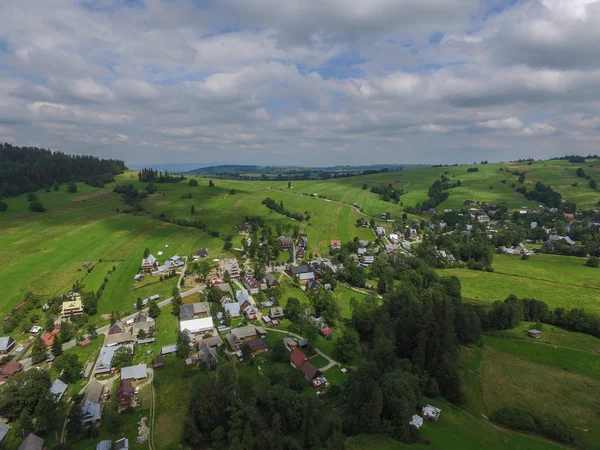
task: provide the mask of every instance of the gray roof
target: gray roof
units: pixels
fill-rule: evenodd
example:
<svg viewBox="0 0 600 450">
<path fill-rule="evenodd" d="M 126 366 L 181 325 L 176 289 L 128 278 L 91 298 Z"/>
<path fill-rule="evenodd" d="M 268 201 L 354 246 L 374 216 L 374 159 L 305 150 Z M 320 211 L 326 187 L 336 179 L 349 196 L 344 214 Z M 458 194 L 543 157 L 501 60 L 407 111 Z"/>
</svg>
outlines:
<svg viewBox="0 0 600 450">
<path fill-rule="evenodd" d="M 218 346 L 219 348 L 223 343 L 220 336 L 214 336 L 210 337 L 206 337 L 202 339 L 201 343 L 203 342 L 209 346 L 212 347 Z"/>
<path fill-rule="evenodd" d="M 100 442 L 99 442 L 96 447 L 96 450 L 111 450 L 112 446 L 112 441 L 110 440 L 104 440 Z"/>
<path fill-rule="evenodd" d="M 147 368 L 145 363 L 136 365 L 132 366 L 121 368 L 121 380 L 133 379 L 136 380 L 143 379 L 147 377 Z"/>
<path fill-rule="evenodd" d="M 116 345 L 109 347 L 102 347 L 96 366 L 95 374 L 109 373 L 112 368 L 111 362 L 115 352 L 118 348 L 125 347 L 130 348 L 133 353 L 133 344 L 127 344 L 125 345 Z"/>
<path fill-rule="evenodd" d="M 112 334 L 107 336 L 105 340 L 104 345 L 107 347 L 115 346 L 119 344 L 124 344 L 129 343 L 135 340 L 132 334 L 131 330 L 120 333 Z"/>
<path fill-rule="evenodd" d="M 162 355 L 173 353 L 177 352 L 177 344 L 169 344 L 171 345 L 166 345 L 162 347 L 161 352 Z"/>
<path fill-rule="evenodd" d="M 231 288 L 229 284 L 230 283 L 222 283 L 214 285 L 216 286 L 222 291 L 226 293 L 231 293 Z"/>
<path fill-rule="evenodd" d="M 44 444 L 44 440 L 37 436 L 32 433 L 30 433 L 27 437 L 21 444 L 18 448 L 18 450 L 42 450 Z"/>
<path fill-rule="evenodd" d="M 284 316 L 284 311 L 282 307 L 275 307 L 271 308 L 269 316 L 272 318 L 279 318 Z"/>
<path fill-rule="evenodd" d="M 8 351 L 11 347 L 15 345 L 15 341 L 10 336 L 6 336 L 4 337 L 0 337 L 0 351 Z"/>
<path fill-rule="evenodd" d="M 208 314 L 210 311 L 210 306 L 208 302 L 198 302 L 191 304 L 185 304 L 180 306 L 179 316 L 180 320 L 188 320 L 193 319 L 196 315 L 201 314 Z"/>
<path fill-rule="evenodd" d="M 115 450 L 125 450 L 129 449 L 129 440 L 126 438 L 121 438 L 115 442 Z"/>
<path fill-rule="evenodd" d="M 269 273 L 265 275 L 265 279 L 268 285 L 271 285 L 278 282 L 275 278 L 271 273 Z"/>
<path fill-rule="evenodd" d="M 56 379 L 53 383 L 50 389 L 51 394 L 55 395 L 59 401 L 61 397 L 62 397 L 67 388 L 67 384 L 65 384 L 62 380 L 58 379 Z"/>
<path fill-rule="evenodd" d="M 232 317 L 237 317 L 241 316 L 240 308 L 240 304 L 239 302 L 235 302 L 233 303 L 227 303 L 223 304 L 223 306 L 226 312 L 228 312 L 231 316 Z"/>
<path fill-rule="evenodd" d="M 0 442 L 2 441 L 10 429 L 10 427 L 8 424 L 4 423 L 0 423 Z"/>
<path fill-rule="evenodd" d="M 89 401 L 93 403 L 99 403 L 100 399 L 104 386 L 104 385 L 97 380 L 93 378 L 84 389 L 84 400 Z"/>
<path fill-rule="evenodd" d="M 244 339 L 250 337 L 252 337 L 256 335 L 256 327 L 253 325 L 247 325 L 247 326 L 236 328 L 231 330 L 232 335 L 233 334 L 240 339 Z"/>
<path fill-rule="evenodd" d="M 251 298 L 247 290 L 245 289 L 244 289 L 236 292 L 236 298 L 239 303 L 242 304 L 245 302 L 243 301 L 247 301 L 251 303 Z"/>
<path fill-rule="evenodd" d="M 90 423 L 95 422 L 101 419 L 102 415 L 103 408 L 100 403 L 96 403 L 86 400 L 82 407 L 82 417 L 81 422 L 85 424 L 86 423 Z"/>
<path fill-rule="evenodd" d="M 316 278 L 314 272 L 305 272 L 307 273 L 302 273 L 298 274 L 298 279 L 303 281 L 304 280 L 308 280 Z"/>
</svg>

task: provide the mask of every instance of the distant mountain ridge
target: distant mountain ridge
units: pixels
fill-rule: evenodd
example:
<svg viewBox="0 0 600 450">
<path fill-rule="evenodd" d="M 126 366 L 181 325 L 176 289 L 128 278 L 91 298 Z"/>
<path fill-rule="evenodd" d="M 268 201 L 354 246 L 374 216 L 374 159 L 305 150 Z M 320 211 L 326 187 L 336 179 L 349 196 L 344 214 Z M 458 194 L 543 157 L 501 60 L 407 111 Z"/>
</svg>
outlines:
<svg viewBox="0 0 600 450">
<path fill-rule="evenodd" d="M 308 172 L 317 174 L 322 173 L 338 174 L 361 173 L 367 171 L 394 171 L 412 168 L 430 167 L 429 165 L 417 164 L 376 164 L 374 165 L 342 165 L 323 167 L 295 166 L 271 166 L 249 165 L 222 165 L 203 167 L 192 170 L 186 173 L 192 175 L 211 175 L 238 176 L 250 174 L 255 175 L 300 175 Z"/>
</svg>

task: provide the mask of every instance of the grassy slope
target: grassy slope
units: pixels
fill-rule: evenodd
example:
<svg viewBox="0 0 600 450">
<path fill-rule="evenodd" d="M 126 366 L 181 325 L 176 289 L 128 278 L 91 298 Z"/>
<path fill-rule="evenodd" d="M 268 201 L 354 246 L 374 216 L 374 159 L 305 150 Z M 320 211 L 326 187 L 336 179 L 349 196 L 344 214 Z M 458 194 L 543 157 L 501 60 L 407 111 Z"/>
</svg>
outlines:
<svg viewBox="0 0 600 450">
<path fill-rule="evenodd" d="M 502 300 L 513 293 L 522 298 L 535 298 L 547 302 L 550 307 L 581 308 L 600 314 L 600 278 L 595 270 L 584 266 L 585 258 L 552 256 L 548 255 L 534 255 L 528 260 L 502 255 L 495 255 L 493 265 L 495 273 L 475 271 L 465 269 L 451 269 L 438 271 L 443 275 L 455 275 L 461 280 L 463 296 L 468 299 L 490 302 L 496 300 Z"/>
</svg>

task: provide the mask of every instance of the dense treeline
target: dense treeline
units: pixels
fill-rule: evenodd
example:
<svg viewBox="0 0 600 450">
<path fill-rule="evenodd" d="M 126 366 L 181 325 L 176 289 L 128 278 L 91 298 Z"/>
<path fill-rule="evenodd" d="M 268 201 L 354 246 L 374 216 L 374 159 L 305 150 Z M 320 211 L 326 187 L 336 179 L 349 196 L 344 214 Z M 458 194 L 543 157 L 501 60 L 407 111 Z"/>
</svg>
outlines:
<svg viewBox="0 0 600 450">
<path fill-rule="evenodd" d="M 401 195 L 405 193 L 403 188 L 398 189 L 394 188 L 391 184 L 383 185 L 378 186 L 374 186 L 371 188 L 371 192 L 378 194 L 382 200 L 388 202 L 393 201 L 398 203 Z"/>
<path fill-rule="evenodd" d="M 266 207 L 278 213 L 294 219 L 300 221 L 309 221 L 311 216 L 309 212 L 305 210 L 304 214 L 297 212 L 291 212 L 285 209 L 284 203 L 281 201 L 278 203 L 274 200 L 268 197 L 261 201 Z"/>
<path fill-rule="evenodd" d="M 562 198 L 561 194 L 555 191 L 550 187 L 538 181 L 533 190 L 527 191 L 525 187 L 518 188 L 517 191 L 523 194 L 527 199 L 536 201 L 544 204 L 548 206 L 557 208 L 561 207 L 566 210 L 575 211 L 576 207 L 575 204 L 562 203 Z"/>
<path fill-rule="evenodd" d="M 456 232 L 447 234 L 435 235 L 430 235 L 426 237 L 421 245 L 416 249 L 416 255 L 433 267 L 444 267 L 445 261 L 439 257 L 437 251 L 442 250 L 452 254 L 457 260 L 466 263 L 469 268 L 475 270 L 486 270 L 491 271 L 494 254 L 494 248 L 490 243 L 485 232 L 476 232 L 472 233 L 464 232 Z"/>
<path fill-rule="evenodd" d="M 519 325 L 522 321 L 539 322 L 557 326 L 572 331 L 588 334 L 600 338 L 600 316 L 587 312 L 582 308 L 567 309 L 560 307 L 551 310 L 544 301 L 526 298 L 522 299 L 512 295 L 503 301 L 497 301 L 493 303 L 491 309 L 476 308 L 484 330 L 497 330 L 510 329 Z"/>
<path fill-rule="evenodd" d="M 56 189 L 59 184 L 75 181 L 85 182 L 94 186 L 101 186 L 106 183 L 114 180 L 113 175 L 122 174 L 127 168 L 122 160 L 102 159 L 92 156 L 72 155 L 34 147 L 20 147 L 5 143 L 0 145 L 0 196 L 15 196 L 25 192 L 29 192 L 44 188 L 49 189 L 54 185 Z"/>
<path fill-rule="evenodd" d="M 141 182 L 166 183 L 176 183 L 186 179 L 183 175 L 175 176 L 169 174 L 167 170 L 163 173 L 152 169 L 145 169 L 140 170 L 138 174 L 138 180 Z"/>
</svg>

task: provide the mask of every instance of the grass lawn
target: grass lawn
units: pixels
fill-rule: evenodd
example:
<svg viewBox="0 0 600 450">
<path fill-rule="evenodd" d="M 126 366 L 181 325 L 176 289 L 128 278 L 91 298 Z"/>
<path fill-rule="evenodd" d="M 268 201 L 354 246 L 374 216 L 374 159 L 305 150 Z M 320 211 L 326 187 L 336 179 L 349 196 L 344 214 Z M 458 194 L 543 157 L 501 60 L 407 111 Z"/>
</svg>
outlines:
<svg viewBox="0 0 600 450">
<path fill-rule="evenodd" d="M 560 349 L 506 339 L 506 343 L 498 343 L 499 338 L 485 337 L 485 347 L 472 349 L 462 348 L 460 361 L 467 398 L 466 409 L 477 417 L 481 414 L 488 415 L 496 409 L 506 406 L 519 406 L 534 410 L 540 415 L 559 417 L 573 430 L 588 429 L 587 433 L 579 433 L 586 448 L 594 448 L 600 435 L 600 419 L 597 414 L 597 392 L 600 387 L 600 381 L 587 375 L 594 375 L 593 371 L 585 366 L 578 358 L 585 358 L 588 354 L 567 350 L 574 355 L 551 353 Z M 577 369 L 564 370 L 561 366 L 561 358 L 577 362 Z"/>
<path fill-rule="evenodd" d="M 336 385 L 340 386 L 345 384 L 348 378 L 348 374 L 344 375 L 341 371 L 341 367 L 337 366 L 334 366 L 324 372 L 324 374 L 328 382 L 332 385 Z"/>
<path fill-rule="evenodd" d="M 118 261 L 110 262 L 103 261 L 101 262 L 95 262 L 92 267 L 93 267 L 92 271 L 86 274 L 83 278 L 82 282 L 85 286 L 83 289 L 87 291 L 97 291 L 100 287 L 103 282 L 105 277 L 111 278 L 107 273 L 115 266 L 118 270 L 119 263 Z"/>
<path fill-rule="evenodd" d="M 325 367 L 329 362 L 327 359 L 317 354 L 313 356 L 311 356 L 311 360 L 314 366 L 318 368 Z"/>
<path fill-rule="evenodd" d="M 495 255 L 493 265 L 495 272 L 474 271 L 466 269 L 451 269 L 437 270 L 441 276 L 455 275 L 461 280 L 463 298 L 468 300 L 490 302 L 497 300 L 503 300 L 510 295 L 514 294 L 521 298 L 534 298 L 545 301 L 551 308 L 564 307 L 568 309 L 577 308 L 583 308 L 591 312 L 600 313 L 600 276 L 594 270 L 583 266 L 584 258 L 562 257 L 543 255 L 534 255 L 528 260 L 502 255 Z"/>
</svg>

